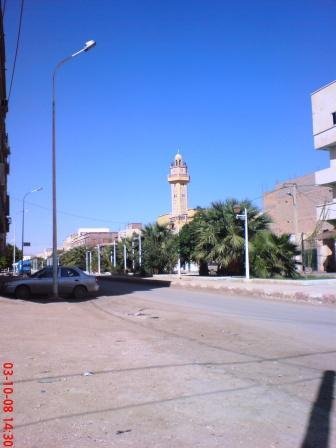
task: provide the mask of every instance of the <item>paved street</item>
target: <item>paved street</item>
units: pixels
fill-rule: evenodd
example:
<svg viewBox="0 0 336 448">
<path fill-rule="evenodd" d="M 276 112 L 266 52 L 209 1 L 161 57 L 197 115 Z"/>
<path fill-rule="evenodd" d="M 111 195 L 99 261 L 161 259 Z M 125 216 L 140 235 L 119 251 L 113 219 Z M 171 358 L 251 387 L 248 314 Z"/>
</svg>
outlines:
<svg viewBox="0 0 336 448">
<path fill-rule="evenodd" d="M 336 419 L 332 404 L 334 390 L 336 363 L 335 348 L 336 308 L 324 305 L 295 304 L 245 297 L 234 297 L 216 293 L 116 282 L 102 280 L 101 296 L 84 302 L 19 301 L 0 297 L 1 310 L 2 346 L 1 361 L 14 363 L 14 413 L 16 446 L 28 448 L 123 447 L 150 448 L 193 447 L 324 448 L 336 446 Z"/>
</svg>

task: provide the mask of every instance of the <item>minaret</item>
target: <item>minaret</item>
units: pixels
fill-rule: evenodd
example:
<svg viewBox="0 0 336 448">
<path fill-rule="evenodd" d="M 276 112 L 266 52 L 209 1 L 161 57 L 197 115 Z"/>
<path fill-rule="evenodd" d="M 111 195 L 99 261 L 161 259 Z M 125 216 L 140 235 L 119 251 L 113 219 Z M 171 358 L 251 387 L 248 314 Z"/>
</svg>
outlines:
<svg viewBox="0 0 336 448">
<path fill-rule="evenodd" d="M 171 196 L 172 204 L 171 219 L 173 226 L 178 229 L 180 228 L 181 224 L 187 222 L 188 214 L 188 207 L 187 186 L 190 181 L 190 177 L 188 173 L 188 169 L 186 164 L 183 160 L 181 154 L 177 153 L 171 165 L 170 169 L 170 173 L 168 176 L 168 181 L 171 186 Z"/>
</svg>

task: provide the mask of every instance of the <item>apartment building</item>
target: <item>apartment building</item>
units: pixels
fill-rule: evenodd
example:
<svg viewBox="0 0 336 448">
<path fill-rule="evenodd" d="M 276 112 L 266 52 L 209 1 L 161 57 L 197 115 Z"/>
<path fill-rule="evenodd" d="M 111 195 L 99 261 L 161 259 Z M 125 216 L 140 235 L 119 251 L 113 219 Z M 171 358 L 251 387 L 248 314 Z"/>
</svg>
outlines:
<svg viewBox="0 0 336 448">
<path fill-rule="evenodd" d="M 325 220 L 332 228 L 320 233 L 319 238 L 322 242 L 321 249 L 321 258 L 324 257 L 322 263 L 326 270 L 336 272 L 336 249 L 335 245 L 336 237 L 336 232 L 335 228 L 336 220 L 336 81 L 334 81 L 312 93 L 311 97 L 314 146 L 316 150 L 329 151 L 330 167 L 316 172 L 315 177 L 316 184 L 330 189 L 332 194 L 330 200 L 326 203 L 318 204 L 316 208 L 316 217 L 323 215 Z"/>
<path fill-rule="evenodd" d="M 79 228 L 77 231 L 66 238 L 63 244 L 63 249 L 66 251 L 74 248 L 83 246 L 86 247 L 93 247 L 99 245 L 107 245 L 111 244 L 118 239 L 118 232 L 110 231 L 110 228 Z"/>
<path fill-rule="evenodd" d="M 274 190 L 264 193 L 263 198 L 263 209 L 272 219 L 271 230 L 278 235 L 286 233 L 292 235 L 292 239 L 299 245 L 302 238 L 307 238 L 314 234 L 318 234 L 324 230 L 330 230 L 334 227 L 324 220 L 323 205 L 329 203 L 332 197 L 332 190 L 327 186 L 315 185 L 315 172 L 307 175 L 288 180 L 284 182 L 276 184 Z M 321 214 L 317 216 L 316 211 L 316 207 L 321 207 Z"/>
<path fill-rule="evenodd" d="M 0 254 L 4 254 L 6 243 L 6 235 L 9 230 L 9 197 L 7 193 L 7 177 L 9 173 L 9 162 L 8 157 L 10 153 L 8 142 L 8 138 L 6 130 L 5 120 L 8 109 L 8 105 L 6 93 L 5 61 L 5 48 L 3 26 L 2 16 L 0 13 Z"/>
</svg>

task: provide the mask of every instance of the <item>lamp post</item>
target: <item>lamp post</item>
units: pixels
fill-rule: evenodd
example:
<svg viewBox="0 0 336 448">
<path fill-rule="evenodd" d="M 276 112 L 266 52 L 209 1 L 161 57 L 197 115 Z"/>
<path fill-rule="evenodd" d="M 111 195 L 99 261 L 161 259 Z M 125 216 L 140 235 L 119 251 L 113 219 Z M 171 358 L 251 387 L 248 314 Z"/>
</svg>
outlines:
<svg viewBox="0 0 336 448">
<path fill-rule="evenodd" d="M 82 49 L 63 59 L 56 65 L 53 72 L 52 81 L 52 208 L 53 212 L 52 229 L 53 240 L 52 249 L 53 277 L 53 298 L 58 298 L 57 265 L 57 232 L 56 199 L 56 127 L 55 118 L 56 120 L 56 99 L 55 82 L 56 74 L 59 68 L 66 62 L 71 60 L 75 57 L 84 52 L 86 52 L 95 46 L 96 44 L 94 40 L 87 41 Z"/>
<path fill-rule="evenodd" d="M 41 191 L 44 188 L 40 187 L 38 187 L 26 193 L 23 197 L 22 216 L 22 242 L 21 246 L 22 254 L 22 260 L 23 262 L 24 248 L 24 233 L 25 215 L 25 200 L 28 195 L 35 192 Z M 15 243 L 14 244 L 15 246 Z M 15 255 L 14 256 L 15 258 Z"/>
<path fill-rule="evenodd" d="M 246 280 L 249 280 L 250 276 L 249 269 L 249 257 L 248 236 L 248 221 L 247 210 L 248 209 L 244 208 L 244 214 L 240 214 L 238 213 L 242 210 L 241 209 L 239 205 L 233 207 L 235 214 L 236 212 L 236 219 L 239 219 L 244 220 L 245 236 L 245 274 Z"/>
</svg>

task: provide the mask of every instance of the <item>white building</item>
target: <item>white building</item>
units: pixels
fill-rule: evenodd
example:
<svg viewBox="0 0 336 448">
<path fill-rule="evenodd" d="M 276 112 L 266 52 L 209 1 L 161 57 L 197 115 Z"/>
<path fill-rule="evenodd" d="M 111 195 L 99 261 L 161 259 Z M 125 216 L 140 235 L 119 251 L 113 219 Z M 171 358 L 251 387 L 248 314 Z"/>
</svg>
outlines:
<svg viewBox="0 0 336 448">
<path fill-rule="evenodd" d="M 63 244 L 64 251 L 77 247 L 82 246 L 87 247 L 91 247 L 99 245 L 110 244 L 118 238 L 118 233 L 112 231 L 108 228 L 79 228 L 77 231 L 66 238 Z"/>
<path fill-rule="evenodd" d="M 329 151 L 330 165 L 328 168 L 315 172 L 315 181 L 317 185 L 325 186 L 331 188 L 332 192 L 332 199 L 326 203 L 318 205 L 316 209 L 317 219 L 321 219 L 321 217 L 335 228 L 333 229 L 320 234 L 319 238 L 323 243 L 320 252 L 321 265 L 319 270 L 336 271 L 336 257 L 335 242 L 336 232 L 335 227 L 336 221 L 336 80 L 317 90 L 311 95 L 312 107 L 313 131 L 315 149 Z"/>
</svg>

